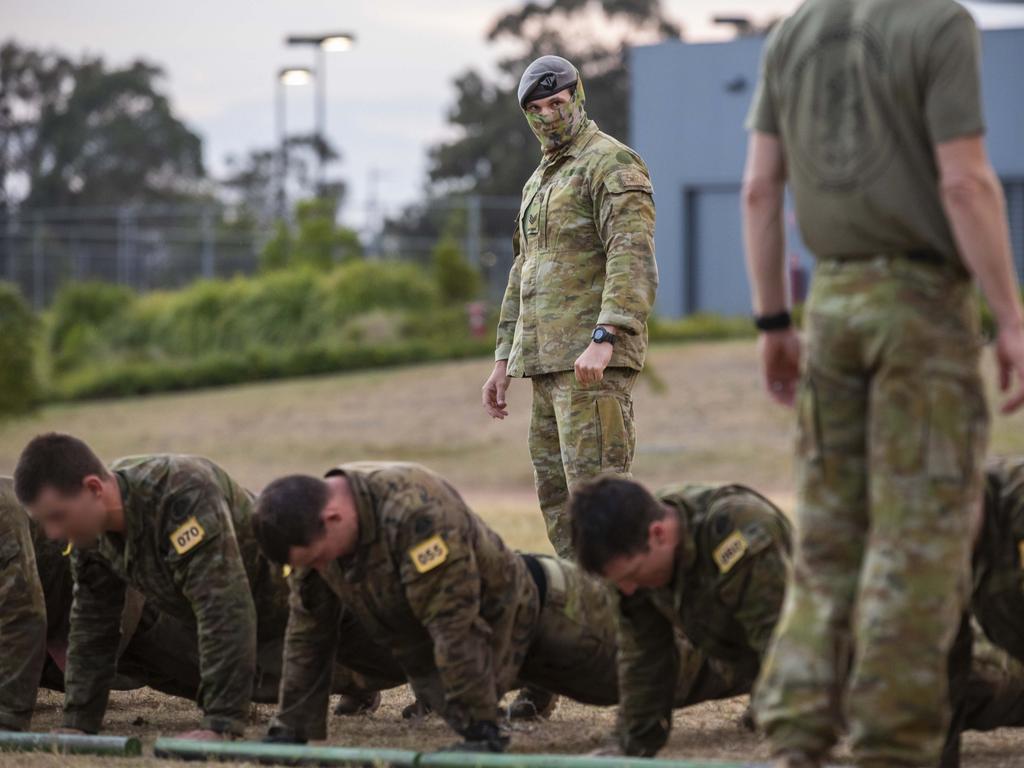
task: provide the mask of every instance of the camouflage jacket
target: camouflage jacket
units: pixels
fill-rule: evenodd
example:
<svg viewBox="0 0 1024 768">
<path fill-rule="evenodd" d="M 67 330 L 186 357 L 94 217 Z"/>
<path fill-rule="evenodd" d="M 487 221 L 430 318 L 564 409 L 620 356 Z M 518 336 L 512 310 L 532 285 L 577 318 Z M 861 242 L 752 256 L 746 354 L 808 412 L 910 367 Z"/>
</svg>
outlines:
<svg viewBox="0 0 1024 768">
<path fill-rule="evenodd" d="M 677 657 L 673 649 L 673 628 L 677 629 L 710 658 L 729 663 L 741 677 L 755 678 L 780 612 L 784 596 L 792 530 L 782 512 L 754 491 L 740 486 L 678 485 L 665 488 L 656 493 L 660 500 L 678 512 L 681 538 L 675 556 L 675 572 L 671 584 L 661 589 L 640 589 L 631 596 L 619 595 L 619 682 L 623 748 L 630 754 L 652 755 L 665 744 L 671 724 L 672 683 L 676 678 Z"/>
<path fill-rule="evenodd" d="M 1006 623 L 999 606 L 1009 597 L 1018 601 L 1024 593 L 1024 458 L 993 458 L 986 464 L 983 525 L 976 542 L 973 561 L 973 590 L 972 607 L 986 625 L 993 620 Z M 1020 638 L 1015 645 L 1024 649 L 1024 638 Z M 986 633 L 1000 628 L 985 626 Z"/>
<path fill-rule="evenodd" d="M 46 613 L 43 592 L 38 576 L 28 517 L 14 496 L 12 480 L 0 477 L 0 638 L 3 644 L 0 653 L 0 730 L 23 730 L 30 722 L 45 655 Z"/>
<path fill-rule="evenodd" d="M 197 700 L 203 712 L 202 728 L 241 734 L 247 721 L 256 664 L 258 617 L 261 631 L 280 630 L 286 619 L 286 588 L 280 568 L 273 568 L 261 554 L 251 528 L 252 497 L 215 464 L 204 458 L 170 455 L 125 458 L 111 465 L 123 498 L 125 531 L 101 535 L 94 547 L 72 552 L 75 587 L 66 675 L 65 725 L 93 733 L 100 728 L 115 668 L 126 585 L 136 588 L 152 606 L 196 628 L 199 649 L 201 682 Z"/>
<path fill-rule="evenodd" d="M 343 606 L 351 611 L 375 642 L 390 650 L 417 692 L 460 733 L 473 721 L 494 721 L 499 698 L 513 684 L 526 653 L 539 613 L 539 596 L 523 560 L 469 510 L 456 491 L 437 475 L 415 464 L 346 464 L 329 473 L 346 477 L 356 502 L 359 530 L 355 551 L 322 572 L 301 568 L 292 575 L 291 613 L 286 635 L 281 700 L 275 723 L 306 739 L 324 739 L 329 677 L 323 672 L 330 667 L 338 641 L 338 618 Z"/>
<path fill-rule="evenodd" d="M 619 336 L 609 366 L 642 369 L 647 347 L 647 319 L 654 301 L 658 278 L 653 242 L 655 218 L 652 188 L 647 168 L 641 158 L 624 144 L 605 134 L 591 121 L 565 149 L 545 158 L 526 183 L 513 237 L 514 259 L 500 313 L 495 359 L 507 359 L 510 376 L 526 376 L 572 370 L 576 359 L 589 344 L 592 330 L 598 323 L 616 326 Z"/>
</svg>

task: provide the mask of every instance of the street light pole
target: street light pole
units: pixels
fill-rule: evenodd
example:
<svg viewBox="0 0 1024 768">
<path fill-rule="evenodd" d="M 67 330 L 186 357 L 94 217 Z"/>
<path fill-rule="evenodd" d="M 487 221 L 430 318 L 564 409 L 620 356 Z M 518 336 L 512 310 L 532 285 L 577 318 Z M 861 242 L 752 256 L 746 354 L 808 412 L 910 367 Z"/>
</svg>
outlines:
<svg viewBox="0 0 1024 768">
<path fill-rule="evenodd" d="M 315 67 L 316 88 L 315 97 L 315 127 L 317 147 L 317 181 L 318 193 L 324 187 L 325 161 L 327 146 L 326 121 L 326 53 L 347 51 L 355 44 L 355 34 L 344 32 L 335 32 L 318 35 L 291 35 L 286 38 L 287 45 L 297 45 L 316 46 Z"/>
<path fill-rule="evenodd" d="M 311 71 L 304 67 L 289 67 L 280 69 L 275 79 L 275 98 L 276 104 L 275 115 L 277 147 L 277 212 L 279 220 L 285 220 L 288 214 L 287 195 L 287 184 L 289 164 L 287 141 L 286 112 L 286 87 L 291 86 L 303 85 L 308 83 L 312 75 Z"/>
</svg>

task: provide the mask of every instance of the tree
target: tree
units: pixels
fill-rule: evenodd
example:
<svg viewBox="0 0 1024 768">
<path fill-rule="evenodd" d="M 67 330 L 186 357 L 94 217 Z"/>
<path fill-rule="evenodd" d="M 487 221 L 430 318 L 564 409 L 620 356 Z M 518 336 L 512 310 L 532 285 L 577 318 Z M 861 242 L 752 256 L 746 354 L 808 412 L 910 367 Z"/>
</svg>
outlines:
<svg viewBox="0 0 1024 768">
<path fill-rule="evenodd" d="M 86 56 L 77 62 L 57 53 L 31 50 L 10 41 L 0 46 L 0 113 L 5 121 L 0 168 L 0 187 L 9 193 L 13 176 L 26 191 L 18 202 L 35 208 L 81 204 L 95 205 L 161 201 L 207 196 L 200 138 L 175 115 L 159 84 L 164 72 L 157 66 L 139 59 L 124 67 L 108 67 L 102 58 Z"/>
<path fill-rule="evenodd" d="M 473 69 L 455 79 L 456 100 L 448 119 L 459 130 L 457 139 L 434 146 L 430 152 L 430 180 L 441 188 L 495 195 L 517 195 L 539 160 L 539 148 L 522 115 L 515 96 L 519 78 L 528 63 L 542 54 L 557 53 L 571 59 L 579 68 L 586 87 L 588 112 L 606 132 L 628 141 L 628 45 L 680 36 L 680 28 L 665 16 L 659 0 L 550 0 L 546 3 L 530 2 L 501 16 L 487 33 L 488 41 L 511 40 L 518 43 L 519 53 L 499 61 L 499 77 L 492 82 Z"/>
<path fill-rule="evenodd" d="M 336 224 L 336 202 L 330 198 L 315 198 L 298 202 L 295 208 L 294 228 L 283 221 L 278 222 L 274 234 L 264 247 L 260 263 L 264 271 L 289 267 L 310 267 L 324 272 L 335 265 L 361 259 L 364 253 L 356 232 Z"/>
</svg>

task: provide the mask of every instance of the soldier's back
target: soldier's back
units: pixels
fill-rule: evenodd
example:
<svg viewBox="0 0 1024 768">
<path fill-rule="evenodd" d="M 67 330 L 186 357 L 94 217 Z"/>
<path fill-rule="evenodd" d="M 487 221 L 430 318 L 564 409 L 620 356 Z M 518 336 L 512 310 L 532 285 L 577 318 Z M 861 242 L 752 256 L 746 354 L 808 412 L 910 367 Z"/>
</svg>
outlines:
<svg viewBox="0 0 1024 768">
<path fill-rule="evenodd" d="M 976 68 L 977 33 L 968 11 L 952 0 L 809 0 L 774 30 L 766 47 L 765 68 L 776 131 L 784 143 L 804 241 L 818 257 L 827 257 L 930 250 L 954 262 L 957 250 L 940 201 L 933 144 L 982 130 Z M 962 105 L 953 111 L 943 99 L 930 97 L 930 89 L 939 82 L 945 92 L 956 90 Z M 761 130 L 773 127 L 755 119 L 752 126 Z"/>
</svg>

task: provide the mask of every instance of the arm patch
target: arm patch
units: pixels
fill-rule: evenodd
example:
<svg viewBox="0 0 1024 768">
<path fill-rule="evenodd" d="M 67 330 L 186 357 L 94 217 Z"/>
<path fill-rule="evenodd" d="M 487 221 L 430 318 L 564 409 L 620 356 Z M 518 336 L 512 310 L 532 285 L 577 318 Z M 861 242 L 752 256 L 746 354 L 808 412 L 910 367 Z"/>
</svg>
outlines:
<svg viewBox="0 0 1024 768">
<path fill-rule="evenodd" d="M 713 558 L 721 573 L 724 574 L 730 571 L 741 558 L 746 554 L 749 545 L 745 536 L 740 531 L 734 531 L 719 544 L 713 552 Z"/>
<path fill-rule="evenodd" d="M 435 535 L 409 549 L 408 554 L 418 572 L 422 574 L 428 572 L 441 565 L 448 559 L 449 549 L 440 535 Z"/>
<path fill-rule="evenodd" d="M 652 184 L 647 174 L 637 168 L 627 168 L 610 172 L 605 178 L 604 183 L 609 193 L 615 194 L 630 191 L 640 191 L 649 194 L 653 194 Z"/>
<path fill-rule="evenodd" d="M 170 535 L 170 541 L 176 552 L 180 555 L 184 555 L 202 542 L 206 535 L 205 529 L 201 525 L 196 517 L 193 516 L 186 521 Z"/>
</svg>

